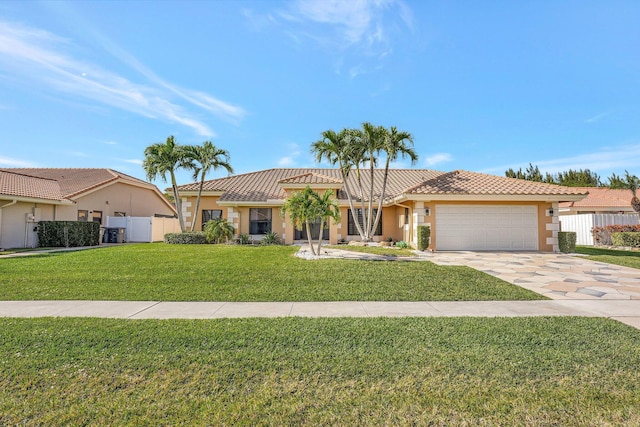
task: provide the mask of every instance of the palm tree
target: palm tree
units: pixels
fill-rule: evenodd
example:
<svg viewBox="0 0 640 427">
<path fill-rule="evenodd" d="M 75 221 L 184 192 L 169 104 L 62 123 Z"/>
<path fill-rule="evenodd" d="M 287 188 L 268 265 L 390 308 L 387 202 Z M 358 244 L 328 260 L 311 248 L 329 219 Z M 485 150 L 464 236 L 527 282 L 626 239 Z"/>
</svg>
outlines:
<svg viewBox="0 0 640 427">
<path fill-rule="evenodd" d="M 398 131 L 396 127 L 392 126 L 389 130 L 383 128 L 384 134 L 382 149 L 386 154 L 385 168 L 381 195 L 378 204 L 378 209 L 375 220 L 371 229 L 372 234 L 379 223 L 381 216 L 382 204 L 385 197 L 389 169 L 390 163 L 395 161 L 400 157 L 409 157 L 413 166 L 419 158 L 413 147 L 413 138 L 410 133 L 403 131 Z"/>
<path fill-rule="evenodd" d="M 315 256 L 316 254 L 313 244 L 311 233 L 310 220 L 314 220 L 318 217 L 314 204 L 314 193 L 308 185 L 303 191 L 295 192 L 287 199 L 285 201 L 281 209 L 281 215 L 284 217 L 288 212 L 289 218 L 294 227 L 299 230 L 304 227 L 306 231 L 307 237 L 312 254 Z"/>
<path fill-rule="evenodd" d="M 333 166 L 338 165 L 342 178 L 350 210 L 354 216 L 356 229 L 363 240 L 364 238 L 364 232 L 361 225 L 355 216 L 355 209 L 351 191 L 348 179 L 356 157 L 356 151 L 353 149 L 356 136 L 355 130 L 344 129 L 337 133 L 333 130 L 329 130 L 322 132 L 322 139 L 311 144 L 311 151 L 315 156 L 316 161 L 321 162 L 324 158 Z"/>
<path fill-rule="evenodd" d="M 235 233 L 235 229 L 232 224 L 223 218 L 219 218 L 207 222 L 204 228 L 204 232 L 208 242 L 213 243 L 225 243 L 232 238 Z"/>
<path fill-rule="evenodd" d="M 169 136 L 165 143 L 156 143 L 151 145 L 146 148 L 144 153 L 145 157 L 142 165 L 150 182 L 160 176 L 164 182 L 167 182 L 165 174 L 169 173 L 180 226 L 182 232 L 186 232 L 182 210 L 182 205 L 175 176 L 175 171 L 184 163 L 184 152 L 183 147 L 176 143 L 173 136 Z"/>
<path fill-rule="evenodd" d="M 191 231 L 194 231 L 195 225 L 199 211 L 201 196 L 206 175 L 210 172 L 222 168 L 226 169 L 229 174 L 233 173 L 233 169 L 229 163 L 229 151 L 218 148 L 210 141 L 205 141 L 202 145 L 196 146 L 184 146 L 185 156 L 183 160 L 183 167 L 193 170 L 193 179 L 196 180 L 199 178 L 199 185 L 194 214 L 191 226 Z"/>
<path fill-rule="evenodd" d="M 629 172 L 625 169 L 625 185 L 632 193 L 631 205 L 635 212 L 640 216 L 640 200 L 637 196 L 637 191 L 640 186 L 640 180 L 637 176 L 629 174 Z"/>
<path fill-rule="evenodd" d="M 333 197 L 333 190 L 326 190 L 321 197 L 317 192 L 313 193 L 314 210 L 320 219 L 320 228 L 318 240 L 317 253 L 319 256 L 321 248 L 323 232 L 325 224 L 329 224 L 330 218 L 337 222 L 340 220 L 340 214 L 339 207 L 336 200 Z M 307 233 L 309 230 L 308 225 L 307 227 Z"/>
</svg>

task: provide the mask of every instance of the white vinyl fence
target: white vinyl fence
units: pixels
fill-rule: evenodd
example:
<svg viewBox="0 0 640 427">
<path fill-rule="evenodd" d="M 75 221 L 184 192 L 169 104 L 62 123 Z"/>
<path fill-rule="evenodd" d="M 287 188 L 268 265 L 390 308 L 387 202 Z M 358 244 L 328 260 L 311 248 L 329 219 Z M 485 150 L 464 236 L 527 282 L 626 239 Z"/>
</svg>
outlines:
<svg viewBox="0 0 640 427">
<path fill-rule="evenodd" d="M 152 217 L 117 217 L 107 216 L 105 227 L 110 228 L 114 227 L 121 228 L 125 228 L 124 238 L 125 242 L 150 242 L 163 241 L 165 233 L 169 233 L 180 232 L 179 222 L 177 218 Z"/>
<path fill-rule="evenodd" d="M 576 232 L 576 245 L 595 245 L 591 231 L 593 227 L 602 227 L 610 225 L 635 225 L 640 223 L 638 214 L 579 214 L 575 215 L 559 215 L 560 231 L 572 231 Z"/>
</svg>

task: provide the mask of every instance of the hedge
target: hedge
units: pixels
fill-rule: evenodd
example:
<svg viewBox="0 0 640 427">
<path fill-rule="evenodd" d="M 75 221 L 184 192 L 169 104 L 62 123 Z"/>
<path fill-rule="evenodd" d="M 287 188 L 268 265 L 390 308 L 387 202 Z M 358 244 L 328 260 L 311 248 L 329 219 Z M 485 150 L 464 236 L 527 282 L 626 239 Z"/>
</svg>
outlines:
<svg viewBox="0 0 640 427">
<path fill-rule="evenodd" d="M 570 231 L 559 231 L 558 234 L 558 238 L 559 248 L 560 252 L 567 253 L 575 253 L 577 233 Z"/>
<path fill-rule="evenodd" d="M 591 229 L 595 245 L 603 245 L 608 246 L 614 244 L 611 237 L 613 233 L 624 232 L 640 232 L 640 225 L 608 225 L 610 226 L 599 227 L 595 227 Z"/>
<path fill-rule="evenodd" d="M 417 245 L 418 249 L 418 250 L 423 251 L 429 246 L 430 232 L 430 226 L 427 226 L 421 225 L 417 227 L 418 237 Z"/>
<path fill-rule="evenodd" d="M 38 224 L 38 238 L 40 247 L 68 247 L 95 246 L 99 245 L 100 231 L 100 224 L 96 222 L 66 221 L 40 221 Z"/>
<path fill-rule="evenodd" d="M 207 244 L 207 240 L 204 232 L 198 231 L 192 231 L 194 232 L 174 233 L 169 233 L 165 234 L 164 238 L 164 242 L 168 244 Z"/>
<path fill-rule="evenodd" d="M 636 247 L 640 247 L 640 232 L 617 232 L 611 234 L 612 241 L 614 246 Z"/>
</svg>

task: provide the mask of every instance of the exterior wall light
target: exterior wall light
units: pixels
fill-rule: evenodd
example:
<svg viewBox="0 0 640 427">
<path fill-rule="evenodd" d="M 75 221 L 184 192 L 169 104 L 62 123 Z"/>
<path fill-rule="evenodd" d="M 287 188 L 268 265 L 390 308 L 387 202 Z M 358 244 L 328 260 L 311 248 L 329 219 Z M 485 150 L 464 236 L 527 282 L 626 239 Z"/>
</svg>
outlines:
<svg viewBox="0 0 640 427">
<path fill-rule="evenodd" d="M 550 210 L 549 208 L 549 216 L 553 216 L 554 215 L 554 211 L 552 207 Z"/>
<path fill-rule="evenodd" d="M 430 208 L 427 207 L 425 210 L 425 216 L 430 216 Z"/>
</svg>

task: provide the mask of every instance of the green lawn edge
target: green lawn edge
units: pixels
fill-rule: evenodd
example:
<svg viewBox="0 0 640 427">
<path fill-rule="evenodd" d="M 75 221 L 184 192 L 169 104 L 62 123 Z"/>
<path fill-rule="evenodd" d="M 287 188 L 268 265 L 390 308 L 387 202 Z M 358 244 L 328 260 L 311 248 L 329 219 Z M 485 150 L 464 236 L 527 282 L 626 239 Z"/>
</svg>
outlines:
<svg viewBox="0 0 640 427">
<path fill-rule="evenodd" d="M 575 252 L 584 255 L 588 255 L 584 258 L 594 261 L 601 262 L 623 266 L 638 269 L 640 269 L 640 251 L 632 251 L 612 249 L 603 248 L 588 246 L 577 246 Z"/>
</svg>

